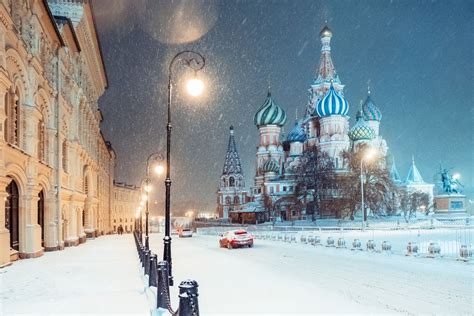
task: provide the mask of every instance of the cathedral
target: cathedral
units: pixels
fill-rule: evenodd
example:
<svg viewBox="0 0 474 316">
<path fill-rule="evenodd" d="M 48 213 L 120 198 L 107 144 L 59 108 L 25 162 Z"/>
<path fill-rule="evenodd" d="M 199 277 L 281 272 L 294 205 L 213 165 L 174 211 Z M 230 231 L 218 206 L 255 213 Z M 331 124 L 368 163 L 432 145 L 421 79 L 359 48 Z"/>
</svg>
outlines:
<svg viewBox="0 0 474 316">
<path fill-rule="evenodd" d="M 386 158 L 388 149 L 387 143 L 380 133 L 380 125 L 382 118 L 382 113 L 373 100 L 368 89 L 366 100 L 360 104 L 355 123 L 351 128 L 349 122 L 349 103 L 344 95 L 344 86 L 336 71 L 331 55 L 331 41 L 333 33 L 326 25 L 320 32 L 321 50 L 319 65 L 315 78 L 310 84 L 304 118 L 296 119 L 285 139 L 282 129 L 287 121 L 286 112 L 276 103 L 269 90 L 266 100 L 254 115 L 254 123 L 258 130 L 259 138 L 256 155 L 256 166 L 253 184 L 248 193 L 244 188 L 244 176 L 241 169 L 232 127 L 224 168 L 218 193 L 218 215 L 237 223 L 257 223 L 269 220 L 284 220 L 306 219 L 309 212 L 305 207 L 289 209 L 288 205 L 300 202 L 290 200 L 296 188 L 295 172 L 305 151 L 316 146 L 321 152 L 325 152 L 331 158 L 335 171 L 342 173 L 348 169 L 342 156 L 343 152 L 357 150 L 358 146 L 363 143 L 376 150 L 379 157 Z M 422 189 L 432 196 L 432 185 L 424 183 L 413 161 L 407 180 L 396 183 L 410 190 Z M 324 209 L 317 210 L 316 218 L 340 218 L 342 214 L 328 211 Z M 390 165 L 392 177 L 399 177 L 394 163 Z M 268 212 L 268 204 L 272 207 L 272 211 Z"/>
</svg>

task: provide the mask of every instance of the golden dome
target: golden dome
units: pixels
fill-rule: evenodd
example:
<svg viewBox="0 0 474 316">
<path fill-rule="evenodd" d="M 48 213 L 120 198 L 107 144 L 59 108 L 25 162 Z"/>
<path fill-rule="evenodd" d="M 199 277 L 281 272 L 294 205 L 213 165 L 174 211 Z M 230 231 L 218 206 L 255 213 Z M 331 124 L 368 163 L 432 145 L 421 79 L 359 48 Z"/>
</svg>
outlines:
<svg viewBox="0 0 474 316">
<path fill-rule="evenodd" d="M 332 37 L 332 32 L 328 26 L 327 25 L 321 30 L 320 35 L 320 37 Z"/>
</svg>

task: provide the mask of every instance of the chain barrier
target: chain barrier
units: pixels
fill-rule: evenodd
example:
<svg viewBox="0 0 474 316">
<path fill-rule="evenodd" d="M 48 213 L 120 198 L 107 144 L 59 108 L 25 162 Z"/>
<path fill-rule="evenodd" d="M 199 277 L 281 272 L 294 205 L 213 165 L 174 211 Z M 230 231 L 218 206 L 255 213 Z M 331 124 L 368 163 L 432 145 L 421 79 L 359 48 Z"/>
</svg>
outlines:
<svg viewBox="0 0 474 316">
<path fill-rule="evenodd" d="M 169 287 L 169 268 L 167 260 L 158 262 L 157 255 L 146 249 L 143 245 L 137 232 L 135 232 L 134 237 L 137 250 L 143 271 L 144 274 L 149 276 L 148 285 L 149 287 L 153 286 L 157 287 L 156 307 L 166 309 L 172 316 L 199 316 L 198 297 L 198 283 L 193 280 L 182 281 L 179 286 L 179 304 L 178 308 L 175 312 L 171 305 L 171 301 Z"/>
</svg>

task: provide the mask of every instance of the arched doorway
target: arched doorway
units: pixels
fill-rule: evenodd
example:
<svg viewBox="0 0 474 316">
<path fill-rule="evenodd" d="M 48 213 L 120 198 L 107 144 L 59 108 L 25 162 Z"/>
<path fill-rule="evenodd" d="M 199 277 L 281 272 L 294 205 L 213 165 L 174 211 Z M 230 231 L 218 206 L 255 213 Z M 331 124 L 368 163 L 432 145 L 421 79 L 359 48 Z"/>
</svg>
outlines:
<svg viewBox="0 0 474 316">
<path fill-rule="evenodd" d="M 45 208 L 44 198 L 44 194 L 43 190 L 41 190 L 38 195 L 37 210 L 38 208 L 38 223 L 41 228 L 41 245 L 44 246 L 45 234 L 45 224 L 44 226 L 45 218 L 45 211 L 44 206 Z"/>
<path fill-rule="evenodd" d="M 15 180 L 12 180 L 6 189 L 7 197 L 5 203 L 5 211 L 6 229 L 8 229 L 10 233 L 10 247 L 16 250 L 19 250 L 19 192 L 17 184 Z"/>
</svg>

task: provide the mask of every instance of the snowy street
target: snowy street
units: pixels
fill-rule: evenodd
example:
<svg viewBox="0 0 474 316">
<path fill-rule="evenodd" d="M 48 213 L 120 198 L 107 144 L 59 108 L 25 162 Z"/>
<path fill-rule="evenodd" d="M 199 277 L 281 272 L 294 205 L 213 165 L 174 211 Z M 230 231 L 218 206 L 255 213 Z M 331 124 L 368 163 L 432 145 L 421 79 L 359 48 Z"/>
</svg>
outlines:
<svg viewBox="0 0 474 316">
<path fill-rule="evenodd" d="M 185 239 L 174 236 L 172 242 L 173 274 L 176 285 L 189 277 L 199 282 L 199 304 L 202 315 L 219 315 L 282 314 L 286 315 L 328 313 L 390 313 L 413 314 L 427 313 L 446 314 L 470 314 L 473 309 L 472 263 L 458 262 L 454 260 L 419 258 L 318 247 L 261 240 L 256 240 L 253 248 L 246 248 L 230 250 L 218 247 L 218 236 L 195 236 Z M 155 253 L 162 254 L 162 237 L 154 234 L 149 242 Z M 177 306 L 177 286 L 173 286 L 172 291 L 173 306 Z"/>
<path fill-rule="evenodd" d="M 201 315 L 291 315 L 329 313 L 379 314 L 384 313 L 419 314 L 424 313 L 449 314 L 469 314 L 473 307 L 472 262 L 466 263 L 444 258 L 440 259 L 418 258 L 313 246 L 296 243 L 286 243 L 267 240 L 256 240 L 253 248 L 231 249 L 219 248 L 217 236 L 195 235 L 191 238 L 179 238 L 173 234 L 172 247 L 174 285 L 171 289 L 172 307 L 178 308 L 178 286 L 181 281 L 191 278 L 199 282 L 199 304 Z M 64 315 L 79 314 L 100 315 L 104 314 L 149 315 L 152 302 L 143 294 L 144 284 L 132 235 L 107 236 L 88 241 L 83 245 L 58 252 L 50 252 L 35 260 L 21 260 L 0 271 L 0 315 L 32 314 Z M 151 234 L 150 246 L 161 259 L 162 253 L 162 235 Z"/>
</svg>

